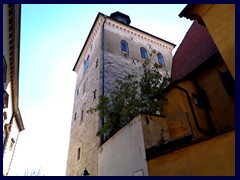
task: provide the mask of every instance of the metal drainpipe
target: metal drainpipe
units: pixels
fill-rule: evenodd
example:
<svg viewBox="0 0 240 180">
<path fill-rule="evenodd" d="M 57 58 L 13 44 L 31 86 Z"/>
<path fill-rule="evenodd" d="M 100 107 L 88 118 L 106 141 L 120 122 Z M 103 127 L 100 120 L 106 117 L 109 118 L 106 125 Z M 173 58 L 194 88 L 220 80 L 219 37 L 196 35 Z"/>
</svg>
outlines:
<svg viewBox="0 0 240 180">
<path fill-rule="evenodd" d="M 212 133 L 200 127 L 196 117 L 196 115 L 194 111 L 193 105 L 192 105 L 190 96 L 187 90 L 177 85 L 175 85 L 175 87 L 183 91 L 184 91 L 187 96 L 188 101 L 190 106 L 191 111 L 196 125 L 197 129 L 204 133 L 208 135 L 211 135 Z"/>
<path fill-rule="evenodd" d="M 106 15 L 104 15 L 104 20 L 102 28 L 102 96 L 106 95 L 104 93 L 104 92 L 105 86 L 104 88 L 105 78 L 105 34 L 104 32 L 106 19 Z M 101 144 L 102 144 L 104 140 L 104 136 L 102 134 L 101 136 Z M 103 116 L 101 122 L 103 127 L 104 123 L 104 116 Z"/>
<path fill-rule="evenodd" d="M 209 125 L 211 130 L 212 130 L 212 134 L 214 132 L 215 134 L 216 130 L 211 117 L 209 112 L 205 105 L 204 106 L 204 111 L 206 115 L 208 122 Z M 194 75 L 193 73 L 192 75 L 192 79 L 195 86 L 200 96 L 202 96 L 202 91 L 204 91 L 200 86 L 197 80 Z M 205 101 L 204 102 L 205 104 Z"/>
</svg>

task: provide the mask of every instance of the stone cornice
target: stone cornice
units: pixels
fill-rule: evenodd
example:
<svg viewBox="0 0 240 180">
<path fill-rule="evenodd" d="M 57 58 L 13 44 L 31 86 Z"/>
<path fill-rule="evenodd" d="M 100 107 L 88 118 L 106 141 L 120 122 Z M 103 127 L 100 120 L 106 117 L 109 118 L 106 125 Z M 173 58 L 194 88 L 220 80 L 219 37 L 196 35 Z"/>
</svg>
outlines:
<svg viewBox="0 0 240 180">
<path fill-rule="evenodd" d="M 169 51 L 173 51 L 172 50 L 175 46 L 174 44 L 170 43 L 159 38 L 148 33 L 131 26 L 126 26 L 128 25 L 123 24 L 111 19 L 107 19 L 106 22 L 108 28 L 114 31 L 115 30 L 119 31 L 127 35 L 132 39 L 132 38 L 136 38 L 140 40 L 143 40 L 154 45 Z"/>
<path fill-rule="evenodd" d="M 9 52 L 10 72 L 10 80 L 12 85 L 11 87 L 12 97 L 11 95 L 12 101 L 12 108 L 14 113 L 18 114 L 17 118 L 17 122 L 19 126 L 20 131 L 24 130 L 24 126 L 22 120 L 18 106 L 19 94 L 19 65 L 20 37 L 20 29 L 21 9 L 21 5 L 8 5 L 8 10 L 9 16 L 8 20 L 9 26 Z"/>
<path fill-rule="evenodd" d="M 103 15 L 100 12 L 97 16 L 93 25 L 86 40 L 81 52 L 73 69 L 73 71 L 77 71 L 76 72 L 79 70 L 80 64 L 82 64 L 86 56 L 89 51 L 90 50 L 91 50 L 93 43 L 97 35 L 101 29 L 104 19 Z"/>
<path fill-rule="evenodd" d="M 143 31 L 132 26 L 121 23 L 99 12 L 95 20 L 87 38 L 81 52 L 73 69 L 73 71 L 78 72 L 80 66 L 83 62 L 87 55 L 87 54 L 91 49 L 94 41 L 97 35 L 101 29 L 104 21 L 104 15 L 106 18 L 106 29 L 110 29 L 120 31 L 124 33 L 130 37 L 131 38 L 136 38 L 140 40 L 144 40 L 148 43 L 152 44 L 158 47 L 167 51 L 172 51 L 173 49 L 176 45 L 160 38 Z"/>
</svg>

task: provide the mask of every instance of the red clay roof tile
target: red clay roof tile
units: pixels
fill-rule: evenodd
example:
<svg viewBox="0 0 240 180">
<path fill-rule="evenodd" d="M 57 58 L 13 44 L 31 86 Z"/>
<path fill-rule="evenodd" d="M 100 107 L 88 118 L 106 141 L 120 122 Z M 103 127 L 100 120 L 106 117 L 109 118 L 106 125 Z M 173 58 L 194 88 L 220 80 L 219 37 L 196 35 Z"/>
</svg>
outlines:
<svg viewBox="0 0 240 180">
<path fill-rule="evenodd" d="M 194 21 L 192 25 L 189 29 L 180 45 L 175 54 L 173 58 L 172 73 L 172 82 L 183 78 L 205 61 L 215 53 L 218 51 L 218 50 L 206 27 L 201 26 L 197 21 Z"/>
</svg>

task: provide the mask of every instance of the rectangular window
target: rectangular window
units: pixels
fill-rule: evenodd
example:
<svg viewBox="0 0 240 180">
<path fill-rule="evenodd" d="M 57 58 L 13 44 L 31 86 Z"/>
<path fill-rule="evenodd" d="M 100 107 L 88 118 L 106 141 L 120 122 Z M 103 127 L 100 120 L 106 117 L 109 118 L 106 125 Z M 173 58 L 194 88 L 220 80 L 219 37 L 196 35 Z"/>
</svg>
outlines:
<svg viewBox="0 0 240 180">
<path fill-rule="evenodd" d="M 128 45 L 126 41 L 124 40 L 122 40 L 121 43 L 121 51 L 127 53 L 128 53 Z"/>
<path fill-rule="evenodd" d="M 81 112 L 81 122 L 83 119 L 83 109 Z"/>
<path fill-rule="evenodd" d="M 84 62 L 84 66 L 83 75 L 85 73 L 88 68 L 90 59 L 89 54 L 87 58 Z"/>
<path fill-rule="evenodd" d="M 140 48 L 141 57 L 144 59 L 148 59 L 148 55 L 146 49 L 144 48 Z"/>
<path fill-rule="evenodd" d="M 77 160 L 81 159 L 80 158 L 80 153 L 81 149 L 79 147 L 78 149 L 77 156 Z"/>
<path fill-rule="evenodd" d="M 235 82 L 229 70 L 227 70 L 223 72 L 219 71 L 218 72 L 224 86 L 226 91 L 229 96 L 233 96 L 234 98 L 235 94 Z"/>
<path fill-rule="evenodd" d="M 76 119 L 77 113 L 75 113 L 74 116 L 74 122 Z"/>
</svg>

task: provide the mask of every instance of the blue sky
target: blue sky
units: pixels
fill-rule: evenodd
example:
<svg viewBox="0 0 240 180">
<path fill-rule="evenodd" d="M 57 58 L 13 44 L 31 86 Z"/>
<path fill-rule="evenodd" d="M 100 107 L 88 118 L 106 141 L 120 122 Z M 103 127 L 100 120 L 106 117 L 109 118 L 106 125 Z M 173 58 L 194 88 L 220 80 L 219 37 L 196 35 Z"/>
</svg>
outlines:
<svg viewBox="0 0 240 180">
<path fill-rule="evenodd" d="M 109 15 L 117 10 L 130 16 L 131 20 L 130 25 L 154 35 L 173 43 L 177 45 L 172 53 L 176 53 L 175 52 L 193 21 L 178 17 L 178 15 L 186 5 L 182 4 L 175 5 L 157 4 L 148 5 L 128 4 L 115 5 L 103 4 L 92 5 L 84 4 L 69 4 L 58 5 L 54 4 L 40 5 L 23 5 L 21 15 L 20 63 L 19 102 L 19 106 L 25 127 L 25 129 L 20 135 L 13 163 L 10 171 L 10 175 L 23 175 L 26 169 L 40 168 L 43 174 L 48 175 L 65 175 L 71 121 L 75 87 L 76 75 L 72 70 L 78 57 L 98 12 Z"/>
</svg>

